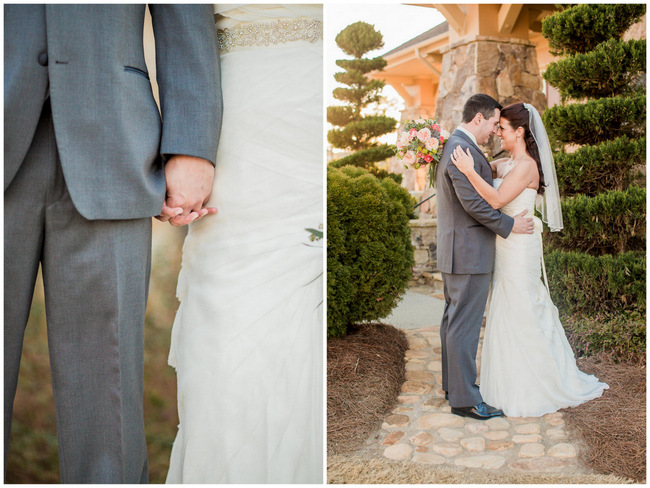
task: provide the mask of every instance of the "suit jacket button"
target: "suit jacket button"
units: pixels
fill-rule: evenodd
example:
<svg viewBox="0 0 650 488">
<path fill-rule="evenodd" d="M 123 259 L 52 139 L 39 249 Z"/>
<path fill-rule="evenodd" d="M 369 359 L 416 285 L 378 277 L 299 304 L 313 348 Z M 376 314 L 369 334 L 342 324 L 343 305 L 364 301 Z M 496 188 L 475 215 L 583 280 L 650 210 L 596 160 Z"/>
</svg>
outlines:
<svg viewBox="0 0 650 488">
<path fill-rule="evenodd" d="M 42 66 L 47 66 L 48 64 L 48 54 L 45 52 L 43 52 L 38 55 L 38 63 Z"/>
</svg>

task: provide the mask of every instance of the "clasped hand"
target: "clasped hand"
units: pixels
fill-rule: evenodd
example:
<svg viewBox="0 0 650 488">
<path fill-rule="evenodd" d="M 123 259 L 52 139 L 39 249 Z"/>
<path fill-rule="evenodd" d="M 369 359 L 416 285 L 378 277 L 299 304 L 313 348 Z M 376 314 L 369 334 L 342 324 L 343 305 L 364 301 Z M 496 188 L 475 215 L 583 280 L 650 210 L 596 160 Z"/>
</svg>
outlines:
<svg viewBox="0 0 650 488">
<path fill-rule="evenodd" d="M 156 216 L 157 219 L 178 227 L 186 225 L 207 215 L 216 213 L 217 209 L 213 207 L 204 207 L 210 198 L 214 177 L 214 168 L 210 162 L 204 159 L 191 156 L 174 155 L 167 162 L 165 166 L 166 190 L 166 198 L 160 215 Z"/>
</svg>

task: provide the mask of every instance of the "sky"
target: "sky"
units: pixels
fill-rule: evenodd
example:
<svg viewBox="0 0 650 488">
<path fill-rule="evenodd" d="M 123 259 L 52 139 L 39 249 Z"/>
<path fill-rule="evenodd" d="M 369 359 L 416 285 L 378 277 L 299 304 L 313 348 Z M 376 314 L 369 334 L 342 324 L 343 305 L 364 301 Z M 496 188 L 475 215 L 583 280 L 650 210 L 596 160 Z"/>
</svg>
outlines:
<svg viewBox="0 0 650 488">
<path fill-rule="evenodd" d="M 334 73 L 342 70 L 334 63 L 338 59 L 351 59 L 339 49 L 334 40 L 337 34 L 347 26 L 358 21 L 363 21 L 373 25 L 383 34 L 384 45 L 382 49 L 368 53 L 366 57 L 375 57 L 383 54 L 441 23 L 446 19 L 435 9 L 401 4 L 325 4 L 325 83 L 326 105 L 331 105 L 339 103 L 332 96 L 332 91 L 338 85 L 333 78 Z M 392 88 L 386 87 L 384 93 L 386 97 L 402 100 Z"/>
</svg>

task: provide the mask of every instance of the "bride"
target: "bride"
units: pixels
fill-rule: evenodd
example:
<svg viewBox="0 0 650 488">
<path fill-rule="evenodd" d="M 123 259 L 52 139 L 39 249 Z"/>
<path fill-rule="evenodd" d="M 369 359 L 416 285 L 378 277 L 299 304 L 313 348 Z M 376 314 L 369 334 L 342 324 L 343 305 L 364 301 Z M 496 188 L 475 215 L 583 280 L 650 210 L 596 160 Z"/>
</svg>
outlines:
<svg viewBox="0 0 650 488">
<path fill-rule="evenodd" d="M 171 457 L 167 483 L 322 483 L 323 375 L 322 242 L 312 241 L 307 230 L 323 224 L 322 121 L 322 5 L 232 5 L 215 7 L 220 46 L 224 113 L 212 195 L 207 205 L 219 211 L 191 224 L 183 249 L 183 259 L 177 292 L 181 304 L 173 326 L 169 363 L 177 369 L 179 426 Z"/>
<path fill-rule="evenodd" d="M 512 234 L 506 239 L 497 236 L 495 260 L 482 354 L 480 393 L 487 403 L 503 410 L 506 415 L 518 417 L 536 417 L 570 406 L 575 406 L 600 396 L 608 385 L 579 370 L 559 318 L 559 314 L 550 297 L 542 253 L 541 221 L 535 217 L 535 234 Z M 539 112 L 530 104 L 516 103 L 501 110 L 499 135 L 503 149 L 512 153 L 510 158 L 493 161 L 491 165 L 496 175 L 493 188 L 475 172 L 472 156 L 458 148 L 454 150 L 451 160 L 467 177 L 476 190 L 492 207 L 512 216 L 526 209 L 531 215 L 535 206 L 552 232 L 563 229 L 559 192 L 550 145 Z M 543 269 L 544 282 L 540 280 Z"/>
</svg>

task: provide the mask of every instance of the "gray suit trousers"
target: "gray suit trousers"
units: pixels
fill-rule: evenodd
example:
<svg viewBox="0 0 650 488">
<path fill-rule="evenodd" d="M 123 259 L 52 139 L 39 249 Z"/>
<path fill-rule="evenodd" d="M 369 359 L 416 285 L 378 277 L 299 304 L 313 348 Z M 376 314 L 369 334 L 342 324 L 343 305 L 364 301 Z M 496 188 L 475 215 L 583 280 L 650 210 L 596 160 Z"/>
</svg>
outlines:
<svg viewBox="0 0 650 488">
<path fill-rule="evenodd" d="M 67 483 L 139 483 L 148 481 L 147 457 L 144 430 L 142 397 L 144 320 L 150 270 L 151 240 L 151 219 L 88 221 L 80 215 L 71 201 L 60 164 L 48 100 L 46 101 L 30 148 L 16 176 L 5 192 L 4 249 L 4 281 L 5 319 L 4 328 L 5 471 L 6 465 L 14 398 L 16 391 L 23 340 L 39 264 L 43 272 L 52 381 L 56 409 L 61 481 Z"/>
<path fill-rule="evenodd" d="M 442 351 L 442 375 L 443 389 L 448 392 L 450 407 L 466 407 L 476 405 L 483 401 L 476 383 L 477 376 L 476 357 L 483 314 L 485 310 L 489 289 L 491 274 L 453 274 L 443 273 L 445 307 L 440 328 Z"/>
</svg>

